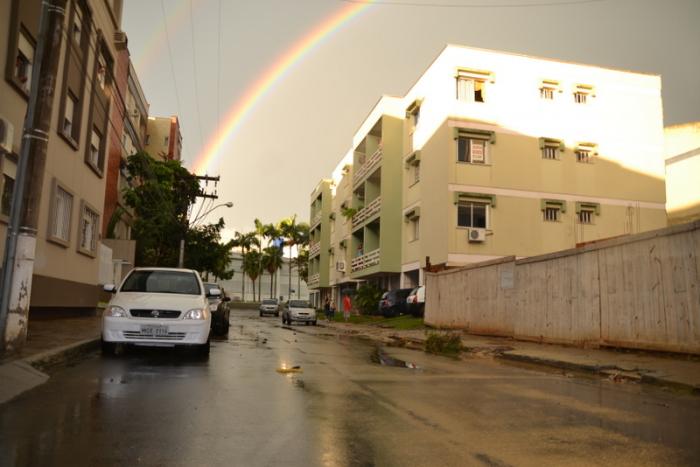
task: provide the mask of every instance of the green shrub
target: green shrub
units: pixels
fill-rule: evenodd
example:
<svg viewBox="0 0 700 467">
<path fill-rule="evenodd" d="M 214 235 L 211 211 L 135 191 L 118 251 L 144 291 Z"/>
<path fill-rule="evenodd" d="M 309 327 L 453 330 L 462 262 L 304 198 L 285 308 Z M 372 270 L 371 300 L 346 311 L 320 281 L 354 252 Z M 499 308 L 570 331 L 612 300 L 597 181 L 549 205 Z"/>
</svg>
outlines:
<svg viewBox="0 0 700 467">
<path fill-rule="evenodd" d="M 434 354 L 440 354 L 457 355 L 461 350 L 461 339 L 459 334 L 455 333 L 444 333 L 432 332 L 428 334 L 425 345 L 425 351 Z"/>
<path fill-rule="evenodd" d="M 365 283 L 358 288 L 354 296 L 354 307 L 363 314 L 376 314 L 378 309 L 378 305 L 383 293 L 383 291 L 373 284 Z"/>
</svg>

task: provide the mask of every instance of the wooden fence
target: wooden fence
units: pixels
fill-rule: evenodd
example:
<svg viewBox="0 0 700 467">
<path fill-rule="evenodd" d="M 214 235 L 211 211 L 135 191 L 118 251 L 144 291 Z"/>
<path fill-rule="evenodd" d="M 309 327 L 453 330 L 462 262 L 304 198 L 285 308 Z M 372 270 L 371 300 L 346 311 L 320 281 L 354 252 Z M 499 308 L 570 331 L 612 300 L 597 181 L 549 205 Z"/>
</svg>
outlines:
<svg viewBox="0 0 700 467">
<path fill-rule="evenodd" d="M 428 273 L 426 277 L 426 323 L 437 327 L 462 328 L 473 334 L 507 336 L 524 340 L 594 346 L 610 346 L 700 354 L 700 221 L 649 232 L 591 243 L 583 247 L 519 260 L 510 257 L 437 273 Z"/>
</svg>

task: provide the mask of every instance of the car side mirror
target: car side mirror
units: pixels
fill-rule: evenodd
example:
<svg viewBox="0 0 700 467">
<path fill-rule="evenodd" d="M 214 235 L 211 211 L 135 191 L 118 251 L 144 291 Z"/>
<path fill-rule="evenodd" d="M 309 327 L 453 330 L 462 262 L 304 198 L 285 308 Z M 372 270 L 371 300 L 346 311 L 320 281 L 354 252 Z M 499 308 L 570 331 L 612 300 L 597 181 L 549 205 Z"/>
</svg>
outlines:
<svg viewBox="0 0 700 467">
<path fill-rule="evenodd" d="M 221 290 L 217 288 L 214 288 L 210 289 L 208 294 L 207 295 L 208 297 L 212 297 L 217 298 L 215 297 L 220 297 L 222 294 Z"/>
<path fill-rule="evenodd" d="M 223 302 L 229 302 L 231 301 L 231 297 L 226 296 L 222 298 Z"/>
<path fill-rule="evenodd" d="M 102 287 L 105 292 L 112 293 L 116 293 L 117 289 L 115 285 L 113 284 L 106 284 Z"/>
</svg>

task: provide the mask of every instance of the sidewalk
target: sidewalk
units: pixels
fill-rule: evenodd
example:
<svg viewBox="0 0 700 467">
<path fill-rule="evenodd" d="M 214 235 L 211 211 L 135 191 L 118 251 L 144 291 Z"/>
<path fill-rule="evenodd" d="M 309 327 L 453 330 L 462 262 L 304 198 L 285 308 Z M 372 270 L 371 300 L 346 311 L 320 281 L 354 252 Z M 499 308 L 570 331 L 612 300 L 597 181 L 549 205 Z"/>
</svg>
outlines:
<svg viewBox="0 0 700 467">
<path fill-rule="evenodd" d="M 92 349 L 96 349 L 99 345 L 101 321 L 100 315 L 91 317 L 46 319 L 30 319 L 26 344 L 20 352 L 0 360 L 0 404 L 5 402 L 30 389 L 43 383 L 48 379 L 48 375 L 40 371 L 64 362 L 75 356 Z"/>
<path fill-rule="evenodd" d="M 518 341 L 508 338 L 480 336 L 462 334 L 461 338 L 463 351 L 471 356 L 524 362 L 572 371 L 579 371 L 597 374 L 615 381 L 631 381 L 661 385 L 689 391 L 695 394 L 700 394 L 700 356 L 679 355 L 648 352 L 608 349 L 591 349 Z M 415 330 L 405 331 L 382 328 L 376 325 L 351 324 L 334 322 L 328 323 L 324 321 L 320 324 L 325 332 L 368 338 L 392 346 L 402 346 L 423 349 L 429 330 Z M 302 332 L 308 330 L 301 327 Z"/>
</svg>

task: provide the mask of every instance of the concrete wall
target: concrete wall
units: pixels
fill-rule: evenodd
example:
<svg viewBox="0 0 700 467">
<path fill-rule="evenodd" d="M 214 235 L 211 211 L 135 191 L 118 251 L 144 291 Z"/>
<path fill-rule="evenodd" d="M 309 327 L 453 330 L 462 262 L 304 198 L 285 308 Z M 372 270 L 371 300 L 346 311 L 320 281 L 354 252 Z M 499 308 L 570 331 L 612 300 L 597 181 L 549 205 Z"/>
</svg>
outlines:
<svg viewBox="0 0 700 467">
<path fill-rule="evenodd" d="M 438 273 L 426 275 L 426 323 L 440 327 L 462 328 L 476 334 L 510 336 L 518 339 L 578 345 L 611 346 L 700 354 L 700 221 L 639 234 L 592 243 L 584 247 L 520 260 L 511 257 Z"/>
</svg>

